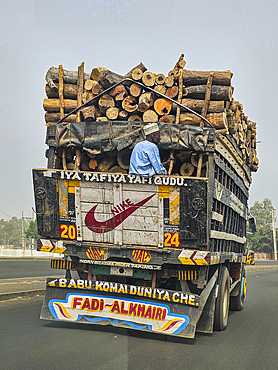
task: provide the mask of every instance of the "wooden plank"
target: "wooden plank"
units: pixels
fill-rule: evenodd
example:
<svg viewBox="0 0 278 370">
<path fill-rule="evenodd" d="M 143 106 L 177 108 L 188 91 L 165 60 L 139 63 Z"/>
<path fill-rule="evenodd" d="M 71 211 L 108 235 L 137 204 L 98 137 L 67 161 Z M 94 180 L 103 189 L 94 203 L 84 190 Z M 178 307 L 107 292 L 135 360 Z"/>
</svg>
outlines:
<svg viewBox="0 0 278 370">
<path fill-rule="evenodd" d="M 229 233 L 212 230 L 211 229 L 210 236 L 212 238 L 217 239 L 221 239 L 233 241 L 243 244 L 246 242 L 246 238 L 245 237 L 241 237 L 234 234 L 229 234 Z"/>
<path fill-rule="evenodd" d="M 108 188 L 109 189 L 99 188 L 93 188 L 95 187 L 85 188 L 81 187 L 81 202 L 84 203 L 110 203 L 113 208 L 113 201 L 114 199 L 113 194 L 113 190 Z"/>
<path fill-rule="evenodd" d="M 82 231 L 83 241 L 93 242 L 108 243 L 114 243 L 114 229 L 113 231 L 102 234 L 93 233 L 93 232 L 89 230 L 86 226 L 82 226 Z"/>
<path fill-rule="evenodd" d="M 90 181 L 82 181 L 81 184 L 81 188 L 85 188 L 96 189 L 113 189 L 113 183 L 103 182 L 93 182 L 93 183 Z"/>
<path fill-rule="evenodd" d="M 124 230 L 123 235 L 123 244 L 141 245 L 144 246 L 157 246 L 158 244 L 158 232 L 154 232 L 146 231 L 147 232 L 128 230 Z"/>
</svg>

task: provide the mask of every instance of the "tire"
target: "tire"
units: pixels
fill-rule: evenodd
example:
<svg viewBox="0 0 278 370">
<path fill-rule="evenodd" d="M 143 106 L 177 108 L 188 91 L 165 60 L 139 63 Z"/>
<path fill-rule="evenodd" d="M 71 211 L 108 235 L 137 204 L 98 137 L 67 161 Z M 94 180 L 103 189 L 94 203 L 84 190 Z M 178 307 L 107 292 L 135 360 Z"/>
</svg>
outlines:
<svg viewBox="0 0 278 370">
<path fill-rule="evenodd" d="M 230 295 L 230 278 L 228 270 L 225 266 L 222 266 L 220 270 L 219 282 L 218 287 L 218 292 L 215 304 L 214 323 L 214 330 L 221 331 L 226 329 L 228 322 L 229 307 Z"/>
<path fill-rule="evenodd" d="M 245 270 L 245 268 L 243 265 L 241 275 L 240 290 L 239 294 L 236 296 L 231 296 L 230 299 L 230 310 L 235 311 L 240 311 L 243 309 L 244 301 L 246 296 L 247 290 L 247 282 Z"/>
</svg>

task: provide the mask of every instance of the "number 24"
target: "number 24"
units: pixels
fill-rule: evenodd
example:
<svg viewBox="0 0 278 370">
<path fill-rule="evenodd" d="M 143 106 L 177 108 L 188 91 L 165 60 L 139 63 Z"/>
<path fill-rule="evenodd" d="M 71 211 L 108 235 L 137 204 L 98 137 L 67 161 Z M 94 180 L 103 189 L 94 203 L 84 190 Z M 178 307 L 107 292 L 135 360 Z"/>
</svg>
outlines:
<svg viewBox="0 0 278 370">
<path fill-rule="evenodd" d="M 164 236 L 165 237 L 164 246 L 171 247 L 169 246 L 176 245 L 174 246 L 178 247 L 180 246 L 179 235 L 178 233 L 170 234 L 172 233 L 165 233 Z"/>
</svg>

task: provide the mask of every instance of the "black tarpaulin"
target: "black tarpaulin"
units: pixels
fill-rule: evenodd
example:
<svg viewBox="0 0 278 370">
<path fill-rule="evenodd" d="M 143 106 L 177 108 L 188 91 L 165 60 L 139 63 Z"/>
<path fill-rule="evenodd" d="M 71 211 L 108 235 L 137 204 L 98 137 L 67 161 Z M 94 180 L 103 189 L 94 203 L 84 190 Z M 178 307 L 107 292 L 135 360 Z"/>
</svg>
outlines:
<svg viewBox="0 0 278 370">
<path fill-rule="evenodd" d="M 56 147 L 82 147 L 86 150 L 98 150 L 102 153 L 116 149 L 119 151 L 128 148 L 132 149 L 136 143 L 145 139 L 143 131 L 143 127 L 148 122 L 112 121 L 94 121 L 92 122 L 81 122 L 56 125 L 56 132 L 55 139 Z M 206 127 L 192 126 L 185 125 L 180 128 L 181 125 L 158 122 L 160 131 L 161 141 L 159 145 L 160 149 L 168 150 L 177 149 L 177 143 L 179 150 L 188 150 L 205 152 L 213 150 L 213 142 L 215 138 L 215 129 Z"/>
</svg>

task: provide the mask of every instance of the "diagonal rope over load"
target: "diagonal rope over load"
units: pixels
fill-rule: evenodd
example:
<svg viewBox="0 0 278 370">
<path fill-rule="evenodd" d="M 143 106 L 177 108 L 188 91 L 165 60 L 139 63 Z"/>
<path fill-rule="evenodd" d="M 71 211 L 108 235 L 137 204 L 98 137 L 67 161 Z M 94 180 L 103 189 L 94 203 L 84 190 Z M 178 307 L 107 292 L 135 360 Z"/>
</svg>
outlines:
<svg viewBox="0 0 278 370">
<path fill-rule="evenodd" d="M 77 112 L 82 108 L 88 106 L 95 101 L 110 91 L 117 86 L 126 82 L 130 82 L 134 83 L 134 80 L 129 78 L 124 78 L 124 79 L 108 88 L 83 104 L 79 106 L 66 115 L 57 122 L 57 124 L 62 123 L 65 119 L 71 115 L 76 113 Z M 136 80 L 136 84 L 137 84 L 145 89 L 150 91 L 159 96 L 168 100 L 182 108 L 194 114 L 206 122 L 209 126 L 213 128 L 213 125 L 204 117 L 193 110 L 185 106 L 173 99 L 137 81 Z"/>
</svg>

